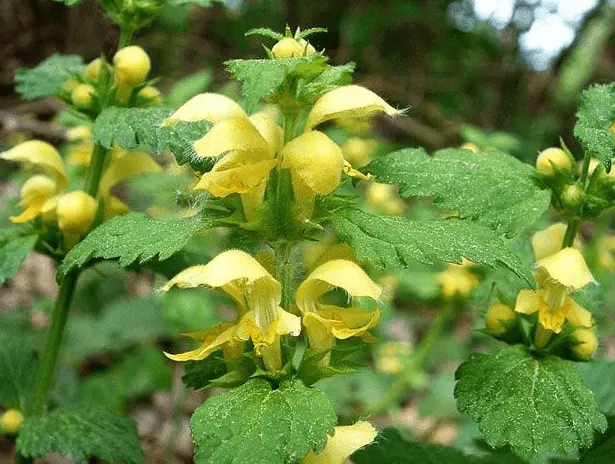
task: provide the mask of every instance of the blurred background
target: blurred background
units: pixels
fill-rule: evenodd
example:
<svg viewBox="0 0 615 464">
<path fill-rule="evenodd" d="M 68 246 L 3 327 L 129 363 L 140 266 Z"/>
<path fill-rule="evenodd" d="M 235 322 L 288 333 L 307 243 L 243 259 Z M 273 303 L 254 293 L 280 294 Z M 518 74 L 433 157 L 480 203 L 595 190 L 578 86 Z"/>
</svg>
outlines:
<svg viewBox="0 0 615 464">
<path fill-rule="evenodd" d="M 325 49 L 333 64 L 356 62 L 355 82 L 372 89 L 397 108 L 409 108 L 406 117 L 375 121 L 378 141 L 387 151 L 392 146 L 423 146 L 430 151 L 467 142 L 500 148 L 532 164 L 539 150 L 558 144 L 560 136 L 579 158 L 580 152 L 572 134 L 580 91 L 590 83 L 615 81 L 615 2 L 603 0 L 342 0 L 332 1 L 230 0 L 218 2 L 199 0 L 190 5 L 167 7 L 157 23 L 138 33 L 133 42 L 144 47 L 152 58 L 152 76 L 161 76 L 156 85 L 164 92 L 168 102 L 181 102 L 204 89 L 239 96 L 239 86 L 230 82 L 222 64 L 228 59 L 264 57 L 261 42 L 271 47 L 272 41 L 244 33 L 259 26 L 282 32 L 286 23 L 292 28 L 325 27 L 329 32 L 309 37 L 316 49 Z M 229 306 L 208 291 L 182 292 L 151 296 L 162 283 L 152 272 L 126 272 L 109 261 L 84 272 L 67 330 L 66 345 L 52 400 L 57 404 L 82 401 L 128 412 L 136 421 L 148 462 L 190 462 L 193 449 L 187 426 L 192 411 L 201 403 L 205 394 L 182 387 L 182 367 L 162 356 L 183 331 L 207 328 L 227 317 Z M 444 303 L 439 277 L 446 270 L 417 265 L 393 277 L 398 287 L 380 326 L 381 341 L 368 353 L 377 368 L 322 381 L 318 385 L 334 401 L 342 424 L 368 416 L 379 426 L 401 424 L 422 440 L 452 444 L 469 451 L 481 451 L 477 427 L 457 412 L 453 396 L 454 370 L 469 352 L 493 347 L 493 340 L 472 330 L 483 313 L 495 279 L 507 280 L 503 273 L 460 276 L 478 288 L 459 304 L 447 335 L 440 338 L 420 369 L 409 369 L 404 363 Z M 86 0 L 71 8 L 50 0 L 0 0 L 0 150 L 29 138 L 42 138 L 60 146 L 66 135 L 55 119 L 62 105 L 52 98 L 25 102 L 14 93 L 13 78 L 17 68 L 32 67 L 55 52 L 80 55 L 88 62 L 103 53 L 112 58 L 120 34 L 94 0 Z M 15 279 L 0 286 L 0 331 L 23 333 L 41 343 L 49 323 L 49 314 L 56 291 L 53 260 L 33 252 Z M 129 206 L 153 214 L 175 202 L 178 192 L 186 191 L 193 176 L 180 172 L 144 178 L 129 185 L 137 201 Z M 599 243 L 590 243 L 587 249 L 606 301 L 615 301 L 615 258 Z M 0 226 L 6 226 L 24 176 L 6 162 L 0 166 Z M 615 323 L 606 311 L 598 321 L 602 331 L 601 357 L 615 359 Z M 202 237 L 189 250 L 214 254 L 217 237 Z M 423 204 L 401 205 L 401 212 L 413 215 L 439 214 Z M 0 463 L 11 462 L 12 443 L 0 437 Z M 612 223 L 610 216 L 600 224 L 605 235 Z M 48 462 L 68 462 L 55 457 Z M 594 235 L 588 228 L 584 238 Z"/>
<path fill-rule="evenodd" d="M 416 144 L 435 149 L 456 144 L 468 138 L 492 137 L 491 143 L 532 161 L 538 150 L 557 142 L 560 134 L 569 135 L 580 90 L 590 82 L 610 81 L 615 74 L 614 5 L 607 0 L 411 0 L 318 2 L 302 0 L 226 0 L 202 9 L 196 5 L 168 7 L 159 21 L 135 39 L 150 52 L 155 67 L 152 74 L 164 76 L 159 85 L 163 88 L 179 77 L 201 70 L 208 70 L 216 88 L 228 81 L 222 63 L 230 58 L 263 56 L 260 37 L 244 37 L 244 33 L 255 26 L 282 30 L 284 25 L 327 28 L 329 33 L 316 35 L 311 40 L 318 49 L 325 49 L 335 65 L 353 60 L 357 65 L 355 80 L 373 89 L 395 105 L 410 108 L 408 118 L 390 121 L 385 134 L 407 146 Z M 46 111 L 45 107 L 21 104 L 13 92 L 13 72 L 20 67 L 30 67 L 55 52 L 80 54 L 88 61 L 104 50 L 109 57 L 117 41 L 117 29 L 110 24 L 95 1 L 85 1 L 71 9 L 52 1 L 0 0 L 0 105 L 5 122 L 9 112 Z M 6 137 L 8 129 L 0 127 L 0 137 Z M 575 146 L 571 136 L 565 141 Z"/>
</svg>

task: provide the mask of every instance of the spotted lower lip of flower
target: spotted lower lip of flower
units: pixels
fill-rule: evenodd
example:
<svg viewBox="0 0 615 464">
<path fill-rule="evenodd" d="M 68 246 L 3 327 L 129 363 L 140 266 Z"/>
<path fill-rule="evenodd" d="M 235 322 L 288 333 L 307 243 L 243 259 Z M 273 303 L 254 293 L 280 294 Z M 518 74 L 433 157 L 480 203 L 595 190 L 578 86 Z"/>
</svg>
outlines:
<svg viewBox="0 0 615 464">
<path fill-rule="evenodd" d="M 194 96 L 177 110 L 162 123 L 162 126 L 168 126 L 180 121 L 192 122 L 197 121 L 206 121 L 214 124 L 225 119 L 236 118 L 247 118 L 245 111 L 233 100 L 223 95 L 214 93 L 205 93 Z"/>
<path fill-rule="evenodd" d="M 334 430 L 334 435 L 329 437 L 323 451 L 317 454 L 311 451 L 301 460 L 301 464 L 341 464 L 357 450 L 373 442 L 377 435 L 376 429 L 368 422 L 364 421 L 360 421 L 350 426 L 337 426 Z"/>
<path fill-rule="evenodd" d="M 355 85 L 349 85 L 340 87 L 330 91 L 323 95 L 316 101 L 307 118 L 304 132 L 310 131 L 319 124 L 332 119 L 345 118 L 361 118 L 375 113 L 382 112 L 388 115 L 396 115 L 402 112 L 395 109 L 375 93 L 363 87 Z"/>
<path fill-rule="evenodd" d="M 567 321 L 574 327 L 583 327 L 588 328 L 593 326 L 592 314 L 587 310 L 574 301 L 571 297 L 566 296 L 562 304 L 556 307 L 549 306 L 549 296 L 547 290 L 543 289 L 532 290 L 524 289 L 519 292 L 516 302 L 515 311 L 522 314 L 532 314 L 538 311 L 538 321 L 543 328 L 552 332 L 557 333 L 561 332 L 564 322 Z"/>
<path fill-rule="evenodd" d="M 296 298 L 297 306 L 303 315 L 303 322 L 306 328 L 311 346 L 318 349 L 327 349 L 332 347 L 335 338 L 344 339 L 354 336 L 364 336 L 369 338 L 367 331 L 378 322 L 379 310 L 371 312 L 356 307 L 346 308 L 323 304 L 318 300 L 326 293 L 335 288 L 343 289 L 350 297 L 364 297 L 376 301 L 380 298 L 383 289 L 370 279 L 367 275 L 356 263 L 345 260 L 333 260 L 324 263 L 317 268 L 306 278 L 297 291 Z"/>
<path fill-rule="evenodd" d="M 230 327 L 221 332 L 215 332 L 216 338 L 209 337 L 202 347 L 201 351 L 195 350 L 195 356 L 207 356 L 221 343 L 226 343 L 230 340 L 252 340 L 259 354 L 267 346 L 279 341 L 279 336 L 289 334 L 298 335 L 300 328 L 299 318 L 279 308 L 281 297 L 281 286 L 258 261 L 248 254 L 239 250 L 229 250 L 218 255 L 206 265 L 193 266 L 181 272 L 167 283 L 162 290 L 167 291 L 174 286 L 182 288 L 209 287 L 219 289 L 227 294 L 237 303 L 239 311 L 238 322 Z"/>
</svg>

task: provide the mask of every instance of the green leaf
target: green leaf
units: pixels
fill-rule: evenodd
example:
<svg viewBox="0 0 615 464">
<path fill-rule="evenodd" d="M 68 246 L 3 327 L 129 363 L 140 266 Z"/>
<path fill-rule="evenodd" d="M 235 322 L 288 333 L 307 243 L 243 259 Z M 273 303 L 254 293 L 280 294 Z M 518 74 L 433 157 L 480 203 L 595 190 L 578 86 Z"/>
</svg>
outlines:
<svg viewBox="0 0 615 464">
<path fill-rule="evenodd" d="M 68 362 L 77 362 L 94 355 L 112 352 L 119 352 L 133 345 L 140 345 L 148 341 L 153 341 L 160 337 L 169 334 L 163 319 L 159 301 L 151 297 L 146 298 L 134 298 L 116 301 L 103 308 L 102 314 L 98 316 L 87 314 L 76 314 L 71 317 L 67 325 L 67 331 L 64 346 L 63 355 Z"/>
<path fill-rule="evenodd" d="M 15 89 L 24 99 L 29 100 L 47 96 L 53 96 L 61 85 L 68 79 L 76 74 L 81 72 L 84 66 L 82 58 L 76 55 L 68 55 L 54 54 L 38 64 L 35 68 L 27 69 L 21 68 L 16 71 L 15 76 Z"/>
<path fill-rule="evenodd" d="M 83 0 L 52 0 L 56 2 L 65 4 L 67 6 L 73 6 L 82 3 Z"/>
<path fill-rule="evenodd" d="M 465 454 L 460 450 L 435 444 L 431 444 L 418 442 L 408 437 L 404 437 L 400 431 L 394 428 L 386 428 L 379 433 L 375 441 L 366 447 L 355 452 L 352 456 L 352 461 L 356 464 L 370 464 L 378 462 L 401 464 L 497 464 L 521 463 L 522 461 L 514 458 L 503 460 L 499 457 L 487 455 L 478 457 Z"/>
<path fill-rule="evenodd" d="M 332 405 L 323 393 L 318 390 L 307 387 L 299 381 L 285 381 L 275 391 L 267 381 L 260 379 L 254 379 L 237 388 L 210 398 L 194 413 L 191 422 L 191 429 L 196 448 L 195 453 L 195 463 L 227 464 L 248 462 L 252 464 L 279 464 L 296 462 L 306 455 L 311 448 L 321 452 L 336 422 L 336 416 Z"/>
<path fill-rule="evenodd" d="M 26 419 L 19 434 L 17 441 L 17 450 L 26 457 L 41 457 L 54 452 L 80 461 L 87 461 L 94 456 L 108 463 L 122 462 L 124 464 L 139 464 L 144 462 L 144 456 L 142 451 L 134 422 L 130 419 L 104 410 L 89 408 L 59 408 L 48 414 L 40 416 L 33 416 Z"/>
<path fill-rule="evenodd" d="M 495 448 L 510 445 L 513 451 L 523 457 L 534 458 L 542 453 L 557 452 L 569 454 L 591 446 L 595 431 L 604 431 L 606 427 L 605 417 L 599 412 L 594 396 L 584 383 L 572 363 L 556 357 L 535 358 L 525 346 L 509 346 L 493 354 L 473 354 L 456 371 L 457 382 L 455 393 L 459 410 L 476 421 L 488 444 Z"/>
<path fill-rule="evenodd" d="M 193 142 L 204 135 L 211 125 L 205 121 L 191 122 L 179 122 L 170 126 L 160 127 L 161 123 L 173 112 L 166 108 L 130 108 L 110 107 L 103 110 L 94 123 L 92 131 L 94 141 L 109 149 L 115 144 L 127 149 L 139 148 L 151 151 L 155 153 L 161 153 L 168 148 L 176 157 L 180 164 L 195 160 L 194 155 Z"/>
<path fill-rule="evenodd" d="M 372 214 L 353 208 L 344 208 L 333 213 L 325 222 L 338 234 L 341 240 L 349 244 L 355 251 L 360 260 L 367 260 L 380 267 L 405 267 L 414 260 L 427 264 L 435 264 L 443 262 L 461 262 L 462 256 L 475 263 L 481 263 L 493 267 L 498 263 L 504 265 L 529 283 L 533 282 L 532 274 L 512 249 L 499 237 L 485 227 L 474 222 L 455 219 L 411 220 L 404 217 L 395 217 Z"/>
<path fill-rule="evenodd" d="M 0 333 L 0 380 L 0 405 L 6 408 L 14 408 L 23 410 L 25 406 L 25 402 L 29 395 L 38 366 L 38 360 L 36 356 L 35 351 L 31 345 L 30 340 L 13 334 Z"/>
<path fill-rule="evenodd" d="M 609 424 L 607 431 L 602 436 L 598 438 L 597 442 L 594 447 L 583 455 L 580 461 L 583 464 L 607 464 L 615 462 L 615 417 L 610 415 L 607 419 Z"/>
<path fill-rule="evenodd" d="M 612 159 L 615 155 L 615 134 L 609 130 L 615 119 L 615 84 L 593 85 L 582 92 L 580 108 L 577 113 L 577 120 L 574 130 L 574 135 L 581 143 L 584 150 L 601 161 L 607 172 L 610 170 Z"/>
<path fill-rule="evenodd" d="M 152 347 L 141 347 L 104 372 L 96 372 L 88 376 L 83 383 L 79 398 L 80 402 L 90 405 L 94 405 L 110 409 L 121 409 L 129 399 L 140 397 L 156 390 L 168 391 L 171 386 L 171 377 L 170 366 L 160 349 Z"/>
<path fill-rule="evenodd" d="M 282 34 L 274 31 L 268 28 L 256 28 L 246 31 L 245 36 L 257 35 L 270 38 L 277 41 L 284 39 L 285 36 Z"/>
<path fill-rule="evenodd" d="M 298 93 L 298 99 L 307 103 L 311 104 L 323 94 L 328 91 L 338 86 L 351 84 L 352 78 L 352 74 L 355 68 L 355 64 L 351 62 L 340 66 L 329 66 L 319 75 L 313 80 L 303 83 L 299 86 Z"/>
<path fill-rule="evenodd" d="M 297 377 L 301 379 L 306 385 L 311 385 L 320 380 L 326 378 L 336 375 L 341 374 L 353 373 L 357 371 L 357 366 L 353 363 L 348 361 L 344 361 L 344 356 L 340 356 L 341 359 L 332 359 L 330 363 L 325 364 L 321 361 L 329 354 L 333 351 L 328 349 L 322 350 L 307 348 L 297 370 Z"/>
<path fill-rule="evenodd" d="M 485 152 L 475 153 L 469 150 L 451 149 L 440 150 L 430 157 L 422 148 L 400 150 L 376 159 L 366 169 L 375 175 L 378 181 L 400 185 L 400 195 L 406 198 L 414 196 L 425 197 L 434 196 L 436 206 L 445 211 L 457 211 L 461 218 L 468 218 L 493 228 L 497 231 L 512 236 L 527 228 L 537 221 L 548 208 L 550 204 L 550 191 L 540 189 L 533 179 L 535 168 L 505 153 L 496 150 Z"/>
<path fill-rule="evenodd" d="M 165 98 L 168 105 L 175 108 L 182 105 L 191 98 L 207 89 L 213 80 L 213 73 L 209 70 L 204 70 L 199 72 L 186 76 L 176 82 L 171 88 Z"/>
<path fill-rule="evenodd" d="M 14 277 L 19 270 L 24 261 L 28 255 L 33 249 L 37 240 L 37 235 L 26 234 L 21 228 L 8 228 L 6 229 L 0 229 L 0 285 L 2 285 L 5 281 Z"/>
<path fill-rule="evenodd" d="M 604 360 L 596 360 L 584 363 L 577 363 L 576 366 L 584 382 L 593 392 L 597 400 L 600 411 L 608 415 L 615 415 L 615 361 Z"/>
<path fill-rule="evenodd" d="M 232 60 L 226 62 L 227 69 L 233 77 L 243 83 L 242 92 L 245 98 L 245 105 L 248 112 L 253 112 L 260 100 L 279 90 L 286 79 L 297 77 L 305 79 L 312 79 L 322 73 L 325 69 L 326 58 L 319 54 L 313 54 L 308 56 L 284 59 Z"/>
<path fill-rule="evenodd" d="M 198 390 L 208 387 L 211 381 L 220 377 L 227 373 L 227 367 L 225 362 L 222 358 L 215 356 L 209 356 L 208 358 L 198 361 L 190 361 L 185 364 L 185 372 L 182 378 L 182 380 L 186 386 Z"/>
<path fill-rule="evenodd" d="M 190 218 L 166 219 L 158 220 L 150 218 L 141 213 L 131 213 L 114 218 L 93 230 L 86 238 L 69 251 L 58 270 L 58 276 L 64 276 L 73 269 L 82 267 L 94 260 L 103 259 L 111 259 L 118 260 L 118 264 L 123 268 L 136 262 L 142 264 L 155 258 L 163 261 L 182 249 L 193 236 L 202 230 L 213 227 L 222 216 L 220 212 L 212 210 L 209 216 L 197 215 Z"/>
</svg>

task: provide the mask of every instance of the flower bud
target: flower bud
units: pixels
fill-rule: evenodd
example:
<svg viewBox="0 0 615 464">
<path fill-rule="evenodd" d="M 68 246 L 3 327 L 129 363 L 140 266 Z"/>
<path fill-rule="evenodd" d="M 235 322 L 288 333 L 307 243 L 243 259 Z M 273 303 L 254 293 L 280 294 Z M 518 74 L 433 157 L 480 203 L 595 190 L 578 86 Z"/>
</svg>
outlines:
<svg viewBox="0 0 615 464">
<path fill-rule="evenodd" d="M 90 81 L 95 82 L 99 79 L 100 72 L 104 64 L 103 58 L 97 58 L 90 62 L 86 67 L 84 71 L 84 76 Z"/>
<path fill-rule="evenodd" d="M 302 55 L 308 56 L 313 54 L 316 53 L 316 49 L 307 41 L 304 39 L 299 39 L 298 42 L 301 45 L 302 49 Z"/>
<path fill-rule="evenodd" d="M 304 47 L 298 41 L 291 37 L 286 37 L 279 41 L 273 46 L 272 51 L 275 58 L 282 59 L 303 56 L 304 54 Z"/>
<path fill-rule="evenodd" d="M 15 409 L 7 409 L 0 417 L 0 428 L 4 433 L 13 435 L 17 433 L 21 427 L 23 423 L 24 419 L 23 414 L 19 410 Z"/>
<path fill-rule="evenodd" d="M 67 92 L 72 92 L 73 89 L 78 85 L 79 85 L 79 81 L 73 77 L 71 77 L 63 82 L 60 88 L 64 90 Z"/>
<path fill-rule="evenodd" d="M 370 160 L 370 155 L 377 146 L 377 142 L 374 140 L 357 137 L 349 137 L 341 146 L 344 157 L 353 167 L 358 168 L 366 166 Z"/>
<path fill-rule="evenodd" d="M 485 317 L 486 328 L 489 333 L 499 335 L 504 334 L 507 330 L 507 323 L 515 319 L 516 316 L 514 311 L 509 307 L 500 303 L 496 303 L 489 307 Z"/>
<path fill-rule="evenodd" d="M 64 232 L 76 235 L 80 237 L 89 231 L 95 217 L 98 205 L 97 201 L 94 198 L 83 191 L 73 191 L 58 198 L 56 213 L 57 213 L 59 228 Z"/>
<path fill-rule="evenodd" d="M 151 65 L 149 56 L 141 47 L 135 46 L 128 46 L 118 51 L 114 56 L 113 61 L 116 85 L 124 85 L 129 87 L 133 87 L 143 82 L 150 70 Z"/>
<path fill-rule="evenodd" d="M 568 171 L 572 170 L 572 164 L 567 154 L 561 148 L 552 147 L 544 150 L 539 154 L 536 163 L 536 169 L 542 174 L 546 176 L 551 177 L 555 175 L 555 169 L 562 171 Z"/>
<path fill-rule="evenodd" d="M 83 109 L 87 109 L 91 107 L 93 103 L 93 96 L 95 93 L 94 87 L 88 84 L 78 84 L 73 90 L 71 96 L 71 100 L 73 104 L 76 108 Z"/>
<path fill-rule="evenodd" d="M 591 359 L 597 350 L 598 342 L 594 328 L 581 328 L 574 331 L 569 335 L 573 343 L 571 350 L 576 359 L 581 360 L 587 360 Z"/>
<path fill-rule="evenodd" d="M 563 189 L 561 199 L 564 205 L 569 208 L 574 208 L 578 206 L 582 200 L 583 196 L 583 190 L 576 184 L 568 185 Z"/>
<path fill-rule="evenodd" d="M 162 103 L 162 99 L 161 92 L 156 88 L 152 86 L 146 86 L 137 93 L 137 97 L 149 104 L 157 105 Z"/>
</svg>

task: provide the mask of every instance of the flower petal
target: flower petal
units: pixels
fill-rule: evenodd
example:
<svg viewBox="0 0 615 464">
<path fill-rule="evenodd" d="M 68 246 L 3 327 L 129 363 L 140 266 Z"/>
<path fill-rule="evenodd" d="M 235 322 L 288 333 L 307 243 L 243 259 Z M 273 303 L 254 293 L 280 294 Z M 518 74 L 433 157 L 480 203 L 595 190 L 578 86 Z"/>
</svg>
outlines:
<svg viewBox="0 0 615 464">
<path fill-rule="evenodd" d="M 314 105 L 308 116 L 304 132 L 310 131 L 319 124 L 326 121 L 337 118 L 360 118 L 378 112 L 383 112 L 389 115 L 395 115 L 400 114 L 400 111 L 387 104 L 383 99 L 373 92 L 363 87 L 355 85 L 348 85 L 331 90 L 319 98 Z"/>
<path fill-rule="evenodd" d="M 351 297 L 367 297 L 377 301 L 382 292 L 382 287 L 372 281 L 370 277 L 356 263 L 346 260 L 331 260 L 321 265 L 312 272 L 299 287 L 296 294 L 296 300 L 298 308 L 305 313 L 314 311 L 320 296 L 336 287 L 345 290 Z"/>
<path fill-rule="evenodd" d="M 321 453 L 317 454 L 312 450 L 301 460 L 301 464 L 341 464 L 357 450 L 373 442 L 377 434 L 376 429 L 369 423 L 365 421 L 361 421 L 349 426 L 337 426 L 334 430 L 334 435 L 329 437 L 324 449 Z"/>
<path fill-rule="evenodd" d="M 281 297 L 281 286 L 267 271 L 261 264 L 248 254 L 240 250 L 228 250 L 213 258 L 208 264 L 189 267 L 174 277 L 163 287 L 163 291 L 168 291 L 171 287 L 186 288 L 204 287 L 220 288 L 236 300 L 240 305 L 244 306 L 246 289 L 260 279 L 264 280 L 271 297 L 279 304 Z"/>
<path fill-rule="evenodd" d="M 234 193 L 245 193 L 254 188 L 264 183 L 267 179 L 271 170 L 276 166 L 277 162 L 273 159 L 259 161 L 255 161 L 252 152 L 237 151 L 228 154 L 218 161 L 212 170 L 204 174 L 194 188 L 196 190 L 207 190 L 213 195 L 219 197 L 225 197 Z"/>
<path fill-rule="evenodd" d="M 293 177 L 299 177 L 310 189 L 319 194 L 324 195 L 330 194 L 339 186 L 344 162 L 343 156 L 340 147 L 323 133 L 318 131 L 314 131 L 305 133 L 286 144 L 281 151 L 282 161 L 281 168 L 289 168 Z"/>
<path fill-rule="evenodd" d="M 210 131 L 202 138 L 194 142 L 193 146 L 198 158 L 213 158 L 218 157 L 226 153 L 236 151 L 243 151 L 252 152 L 255 161 L 273 158 L 274 151 L 252 123 L 247 119 L 234 118 L 224 120 L 214 125 Z"/>
<path fill-rule="evenodd" d="M 566 224 L 560 222 L 551 225 L 545 229 L 542 230 L 535 233 L 532 238 L 532 244 L 536 260 L 540 260 L 549 256 L 557 253 L 561 248 L 567 228 Z M 581 249 L 581 244 L 578 235 L 573 244 L 574 248 Z"/>
<path fill-rule="evenodd" d="M 35 140 L 31 140 L 20 144 L 7 151 L 0 154 L 0 158 L 22 163 L 28 163 L 40 168 L 47 173 L 53 176 L 59 185 L 59 190 L 65 189 L 67 185 L 67 176 L 64 163 L 58 151 L 51 144 L 41 141 Z"/>
<path fill-rule="evenodd" d="M 184 121 L 188 122 L 205 120 L 214 124 L 222 120 L 232 118 L 248 118 L 243 109 L 233 100 L 223 95 L 214 93 L 204 93 L 195 96 L 188 101 L 177 110 L 162 123 L 162 126 L 166 126 L 171 125 L 179 121 Z"/>
<path fill-rule="evenodd" d="M 232 341 L 236 330 L 236 325 L 229 323 L 225 323 L 204 331 L 193 333 L 189 333 L 185 335 L 202 342 L 202 345 L 195 349 L 190 351 L 178 354 L 172 354 L 165 352 L 164 355 L 173 360 L 178 361 L 200 360 L 204 359 L 216 351 L 222 349 L 224 345 Z"/>
<path fill-rule="evenodd" d="M 272 150 L 275 153 L 279 152 L 283 145 L 284 137 L 283 129 L 277 125 L 273 119 L 268 115 L 262 112 L 258 112 L 249 117 L 250 121 L 258 131 L 262 137 L 266 140 L 269 146 Z"/>
<path fill-rule="evenodd" d="M 118 183 L 132 178 L 141 174 L 157 172 L 161 172 L 162 168 L 147 153 L 135 152 L 129 152 L 124 155 L 113 157 L 108 167 L 105 171 L 100 182 L 100 191 L 102 196 L 108 195 L 110 189 Z"/>
<path fill-rule="evenodd" d="M 523 289 L 518 293 L 515 308 L 515 312 L 523 314 L 532 314 L 539 310 L 540 302 L 542 298 L 542 290 L 537 290 Z"/>
<path fill-rule="evenodd" d="M 588 328 L 593 327 L 593 317 L 591 312 L 584 308 L 571 298 L 568 298 L 567 302 L 570 306 L 570 311 L 566 318 L 569 323 L 573 326 L 578 327 L 583 327 Z"/>
<path fill-rule="evenodd" d="M 345 339 L 363 334 L 373 327 L 378 323 L 380 316 L 380 312 L 378 309 L 374 311 L 367 311 L 360 308 L 341 308 L 331 305 L 321 305 L 318 314 L 310 313 L 306 314 L 306 317 L 316 317 L 324 325 L 328 327 L 332 335 L 338 339 Z"/>
<path fill-rule="evenodd" d="M 575 248 L 568 247 L 561 250 L 555 254 L 542 259 L 537 262 L 537 270 L 536 279 L 539 284 L 543 286 L 549 282 L 556 282 L 566 287 L 570 290 L 579 290 L 595 280 L 589 270 L 582 254 Z"/>
</svg>

